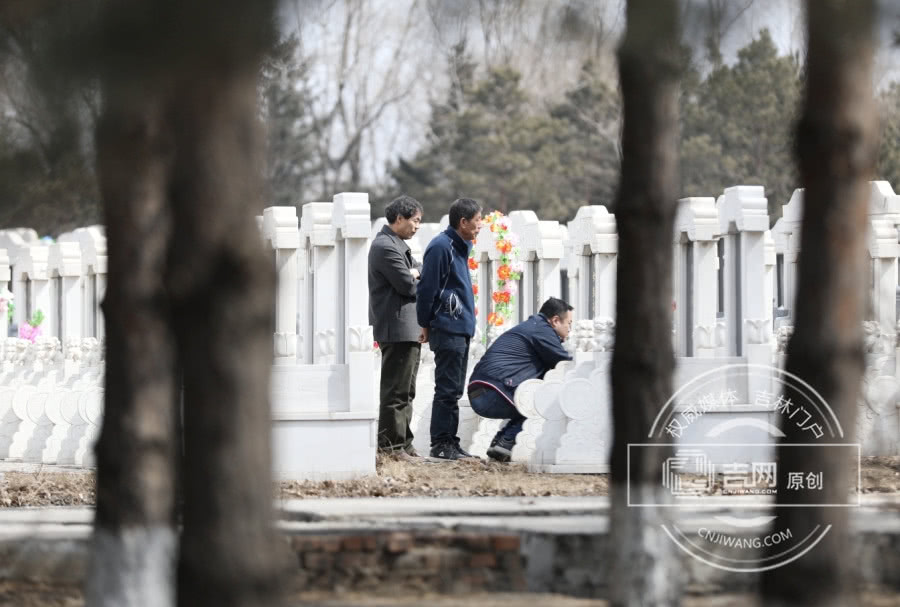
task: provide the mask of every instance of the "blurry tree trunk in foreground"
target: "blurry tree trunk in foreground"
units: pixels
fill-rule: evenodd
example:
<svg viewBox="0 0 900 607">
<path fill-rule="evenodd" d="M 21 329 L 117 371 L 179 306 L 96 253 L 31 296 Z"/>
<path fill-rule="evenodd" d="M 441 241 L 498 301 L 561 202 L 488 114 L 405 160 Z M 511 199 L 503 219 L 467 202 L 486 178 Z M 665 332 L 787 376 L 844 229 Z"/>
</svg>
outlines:
<svg viewBox="0 0 900 607">
<path fill-rule="evenodd" d="M 172 564 L 177 553 L 174 500 L 175 433 L 176 419 L 175 349 L 164 281 L 168 242 L 173 232 L 167 197 L 166 171 L 171 161 L 159 95 L 141 96 L 113 85 L 105 89 L 106 109 L 98 126 L 97 139 L 100 190 L 103 197 L 109 255 L 107 292 L 103 305 L 106 328 L 105 409 L 101 434 L 95 447 L 97 459 L 97 503 L 92 564 L 87 593 L 88 604 L 103 605 L 172 604 Z"/>
<path fill-rule="evenodd" d="M 786 369 L 810 384 L 832 408 L 843 429 L 843 436 L 823 436 L 818 442 L 853 443 L 856 412 L 864 366 L 862 325 L 869 274 L 866 245 L 869 180 L 873 177 L 876 152 L 877 129 L 871 79 L 875 38 L 874 25 L 874 1 L 810 0 L 807 4 L 809 36 L 805 103 L 797 134 L 797 151 L 805 197 L 794 333 L 788 347 Z M 763 586 L 766 604 L 853 606 L 857 601 L 854 589 L 854 562 L 847 538 L 847 508 L 793 508 L 778 509 L 776 523 L 788 528 L 814 524 L 833 527 L 813 550 L 788 565 L 766 572 Z M 847 449 L 820 448 L 787 450 L 779 454 L 778 500 L 782 503 L 844 504 L 856 480 L 849 475 L 850 454 Z M 823 471 L 826 481 L 820 491 L 784 491 L 787 470 Z M 783 443 L 815 443 L 817 439 L 785 419 Z M 784 397 L 800 403 L 794 390 L 787 388 Z"/>
<path fill-rule="evenodd" d="M 278 599 L 280 567 L 272 520 L 268 393 L 275 272 L 263 252 L 253 215 L 260 210 L 262 142 L 256 107 L 258 64 L 271 39 L 273 5 L 272 1 L 140 1 L 104 4 L 99 50 L 104 107 L 96 139 L 108 238 L 109 282 L 104 308 L 108 336 L 105 420 L 97 446 L 98 498 L 92 564 L 87 594 L 89 605 L 187 605 L 244 606 L 271 605 Z M 180 479 L 176 474 L 176 424 L 181 376 L 184 388 L 184 456 Z M 175 478 L 183 491 L 183 526 L 178 547 L 175 523 Z M 177 593 L 173 587 L 177 552 Z"/>
<path fill-rule="evenodd" d="M 670 396 L 674 361 L 672 342 L 671 276 L 672 270 L 671 246 L 678 191 L 677 106 L 680 69 L 679 9 L 676 1 L 629 0 L 627 4 L 627 29 L 618 54 L 624 113 L 621 180 L 614 210 L 618 227 L 617 314 L 616 338 L 611 371 L 612 379 L 614 440 L 611 455 L 610 598 L 614 606 L 673 605 L 678 603 L 678 577 L 671 570 L 675 563 L 672 543 L 659 525 L 666 508 L 627 507 L 626 489 L 630 488 L 632 501 L 661 503 L 661 465 L 669 450 L 633 450 L 631 454 L 631 483 L 629 487 L 627 443 L 645 443 L 655 418 Z"/>
</svg>

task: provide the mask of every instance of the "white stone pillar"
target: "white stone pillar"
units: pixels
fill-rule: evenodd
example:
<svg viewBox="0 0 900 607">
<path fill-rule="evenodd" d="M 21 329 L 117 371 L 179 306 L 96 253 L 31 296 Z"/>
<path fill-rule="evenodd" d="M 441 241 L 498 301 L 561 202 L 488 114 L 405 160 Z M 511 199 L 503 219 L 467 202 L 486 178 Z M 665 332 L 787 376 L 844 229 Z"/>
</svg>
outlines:
<svg viewBox="0 0 900 607">
<path fill-rule="evenodd" d="M 795 301 L 797 282 L 798 261 L 801 244 L 801 234 L 804 199 L 804 189 L 796 189 L 793 193 L 788 204 L 783 206 L 782 217 L 779 221 L 779 229 L 786 244 L 783 260 L 783 272 L 784 306 L 789 310 L 791 318 L 794 318 Z"/>
<path fill-rule="evenodd" d="M 60 242 L 76 241 L 81 245 L 83 288 L 83 302 L 82 335 L 86 337 L 95 337 L 99 340 L 105 336 L 104 322 L 101 305 L 106 290 L 107 268 L 107 250 L 104 226 L 95 225 L 85 228 L 80 228 L 71 233 L 60 237 Z"/>
<path fill-rule="evenodd" d="M 731 254 L 740 256 L 736 265 L 733 257 L 726 261 L 728 270 L 732 271 L 739 299 L 738 312 L 730 321 L 740 328 L 739 337 L 740 348 L 738 354 L 746 358 L 749 364 L 771 365 L 772 361 L 772 302 L 767 300 L 766 277 L 766 255 L 765 234 L 768 228 L 767 200 L 762 186 L 737 186 L 726 189 L 717 204 L 722 232 L 736 229 L 736 238 L 731 241 L 732 247 Z M 751 375 L 748 379 L 748 387 L 751 395 L 761 390 L 769 391 L 769 378 Z"/>
<path fill-rule="evenodd" d="M 274 365 L 295 364 L 297 356 L 298 265 L 298 250 L 300 243 L 298 220 L 295 206 L 269 207 L 264 210 L 263 221 L 263 234 L 274 250 L 277 279 L 275 306 Z"/>
<path fill-rule="evenodd" d="M 70 241 L 53 243 L 49 249 L 49 271 L 51 276 L 57 280 L 57 287 L 60 291 L 53 303 L 54 318 L 59 324 L 57 336 L 64 346 L 72 339 L 79 340 L 84 336 L 82 323 L 83 311 L 83 293 L 82 260 L 81 247 L 79 243 Z"/>
<path fill-rule="evenodd" d="M 570 304 L 575 306 L 575 319 L 615 318 L 615 294 L 618 241 L 615 218 L 603 205 L 581 206 L 574 220 L 568 223 L 569 242 L 572 248 L 571 255 L 568 263 L 570 280 Z M 573 269 L 576 275 L 573 281 Z"/>
<path fill-rule="evenodd" d="M 6 249 L 10 267 L 10 289 L 13 294 L 15 303 L 15 311 L 13 317 L 13 323 L 19 327 L 26 321 L 26 286 L 23 275 L 15 270 L 20 258 L 32 244 L 36 244 L 38 240 L 37 234 L 34 230 L 26 229 L 12 229 L 0 231 L 0 248 Z"/>
<path fill-rule="evenodd" d="M 515 298 L 517 319 L 523 320 L 536 313 L 541 303 L 535 303 L 536 297 L 536 274 L 539 263 L 532 242 L 527 239 L 525 235 L 538 227 L 539 221 L 533 210 L 518 210 L 510 212 L 511 233 L 515 234 L 516 244 L 519 250 L 519 260 L 523 268 Z"/>
<path fill-rule="evenodd" d="M 306 360 L 314 364 L 334 363 L 336 357 L 335 332 L 338 315 L 336 303 L 339 277 L 333 230 L 331 225 L 332 203 L 313 202 L 303 205 L 301 219 L 301 235 L 308 252 L 308 265 L 304 289 L 306 305 L 310 311 L 305 324 L 309 331 L 304 330 L 302 334 L 310 336 L 310 344 L 306 351 L 309 356 Z"/>
<path fill-rule="evenodd" d="M 494 234 L 485 224 L 476 238 L 476 242 L 473 246 L 474 256 L 479 266 L 476 272 L 478 288 L 478 293 L 476 300 L 477 313 L 476 318 L 476 338 L 493 334 L 493 328 L 488 325 L 487 320 L 492 311 L 494 305 L 491 296 L 495 286 L 496 268 L 495 262 L 499 255 L 496 250 Z"/>
<path fill-rule="evenodd" d="M 55 336 L 57 332 L 56 321 L 52 313 L 52 300 L 51 287 L 48 272 L 49 246 L 36 244 L 23 249 L 15 269 L 15 273 L 22 284 L 26 285 L 27 291 L 26 297 L 21 300 L 17 300 L 17 304 L 25 307 L 26 322 L 34 316 L 37 311 L 42 312 L 45 318 L 41 326 L 41 333 L 46 336 Z"/>
<path fill-rule="evenodd" d="M 371 226 L 368 193 L 341 193 L 334 196 L 332 221 L 336 234 L 337 246 L 343 247 L 343 318 L 342 360 L 349 366 L 349 411 L 372 413 L 377 411 L 375 380 L 376 375 L 373 330 L 368 319 L 369 296 L 368 289 L 368 266 L 367 259 Z"/>
<path fill-rule="evenodd" d="M 900 251 L 897 232 L 900 227 L 900 196 L 895 194 L 890 184 L 883 181 L 871 182 L 869 210 L 870 216 L 870 225 L 868 237 L 868 250 L 872 260 L 872 278 L 871 306 L 874 320 L 879 323 L 882 335 L 887 335 L 889 340 L 893 340 L 896 330 L 897 316 L 896 312 L 898 276 L 898 258 Z M 892 351 L 892 347 L 885 351 Z"/>
<path fill-rule="evenodd" d="M 536 289 L 533 295 L 536 306 L 532 313 L 537 313 L 544 301 L 551 297 L 561 297 L 561 261 L 564 255 L 563 242 L 563 232 L 558 222 L 545 220 L 528 226 L 523 235 L 526 245 L 534 253 L 533 272 L 533 283 Z"/>
<path fill-rule="evenodd" d="M 682 246 L 678 256 L 682 269 L 676 275 L 676 331 L 678 339 L 678 352 L 686 356 L 705 357 L 714 357 L 717 344 L 716 318 L 717 308 L 717 242 L 719 238 L 719 222 L 715 199 L 711 197 L 680 199 L 676 222 L 676 239 Z"/>
<path fill-rule="evenodd" d="M 870 225 L 868 237 L 868 251 L 871 257 L 873 280 L 871 295 L 871 303 L 874 319 L 879 323 L 881 331 L 885 333 L 893 333 L 896 323 L 896 293 L 898 281 L 898 267 L 897 258 L 900 253 L 900 244 L 898 244 L 898 231 L 893 221 L 888 219 L 870 218 Z"/>
<path fill-rule="evenodd" d="M 765 278 L 764 283 L 764 292 L 765 301 L 769 302 L 768 309 L 773 322 L 769 325 L 774 334 L 774 313 L 776 306 L 775 285 L 776 257 L 774 240 L 770 231 L 764 232 L 764 241 L 763 245 L 764 251 Z M 772 346 L 774 354 L 774 341 Z"/>
</svg>

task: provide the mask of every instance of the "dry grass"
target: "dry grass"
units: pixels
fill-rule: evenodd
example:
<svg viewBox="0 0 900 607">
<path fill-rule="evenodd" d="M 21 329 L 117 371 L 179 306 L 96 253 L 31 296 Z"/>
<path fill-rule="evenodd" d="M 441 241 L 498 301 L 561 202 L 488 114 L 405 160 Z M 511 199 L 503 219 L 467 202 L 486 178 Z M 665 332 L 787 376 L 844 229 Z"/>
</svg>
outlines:
<svg viewBox="0 0 900 607">
<path fill-rule="evenodd" d="M 481 460 L 465 460 L 457 462 L 434 463 L 423 460 L 409 461 L 379 456 L 376 465 L 377 475 L 369 478 L 338 482 L 310 482 L 288 481 L 278 483 L 274 495 L 280 499 L 326 497 L 491 496 L 589 496 L 606 495 L 608 488 L 608 475 L 558 475 L 529 473 L 523 464 L 502 464 Z M 0 475 L 0 507 L 43 506 L 91 506 L 95 499 L 94 476 L 92 471 L 76 471 L 60 472 L 48 467 L 34 472 L 7 472 Z M 900 457 L 863 457 L 862 481 L 864 493 L 900 493 Z"/>
<path fill-rule="evenodd" d="M 455 462 L 430 462 L 421 457 L 409 462 L 389 456 L 379 456 L 376 463 L 377 477 L 341 482 L 282 482 L 280 489 L 280 498 L 310 497 L 411 496 L 591 496 L 606 495 L 608 487 L 607 475 L 557 475 L 529 473 L 524 464 L 502 464 L 485 460 L 462 460 Z"/>
<path fill-rule="evenodd" d="M 94 476 L 93 472 L 50 472 L 40 468 L 37 472 L 8 472 L 0 474 L 0 507 L 47 506 L 76 506 L 93 505 L 96 499 Z"/>
</svg>

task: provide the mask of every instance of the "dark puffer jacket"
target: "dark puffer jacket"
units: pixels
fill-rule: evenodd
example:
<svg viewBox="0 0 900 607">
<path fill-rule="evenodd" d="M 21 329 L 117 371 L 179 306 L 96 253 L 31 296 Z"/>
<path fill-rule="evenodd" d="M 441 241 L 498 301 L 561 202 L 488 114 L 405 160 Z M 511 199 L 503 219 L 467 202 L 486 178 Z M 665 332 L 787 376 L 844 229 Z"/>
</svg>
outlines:
<svg viewBox="0 0 900 607">
<path fill-rule="evenodd" d="M 464 240 L 452 227 L 448 227 L 445 231 L 434 237 L 425 250 L 420 279 L 417 286 L 416 307 L 418 324 L 425 328 L 442 330 L 451 333 L 473 337 L 476 325 L 474 296 L 468 266 L 468 259 L 472 244 Z"/>
</svg>

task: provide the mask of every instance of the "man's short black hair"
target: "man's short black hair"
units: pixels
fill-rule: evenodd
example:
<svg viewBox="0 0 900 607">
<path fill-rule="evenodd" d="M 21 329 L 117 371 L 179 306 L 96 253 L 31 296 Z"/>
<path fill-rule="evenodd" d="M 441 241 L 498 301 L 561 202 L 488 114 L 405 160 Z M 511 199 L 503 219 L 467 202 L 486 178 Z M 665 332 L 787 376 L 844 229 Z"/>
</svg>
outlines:
<svg viewBox="0 0 900 607">
<path fill-rule="evenodd" d="M 449 210 L 449 225 L 456 230 L 459 226 L 461 219 L 471 220 L 477 214 L 481 212 L 482 208 L 478 202 L 469 198 L 459 198 L 452 203 Z"/>
<path fill-rule="evenodd" d="M 395 199 L 385 207 L 384 215 L 387 220 L 388 224 L 393 224 L 401 216 L 405 219 L 409 219 L 417 213 L 423 213 L 423 207 L 417 200 L 407 195 L 401 195 Z"/>
<path fill-rule="evenodd" d="M 548 319 L 550 319 L 555 316 L 561 316 L 574 309 L 573 307 L 563 300 L 555 297 L 550 297 L 540 308 L 539 312 Z"/>
</svg>

